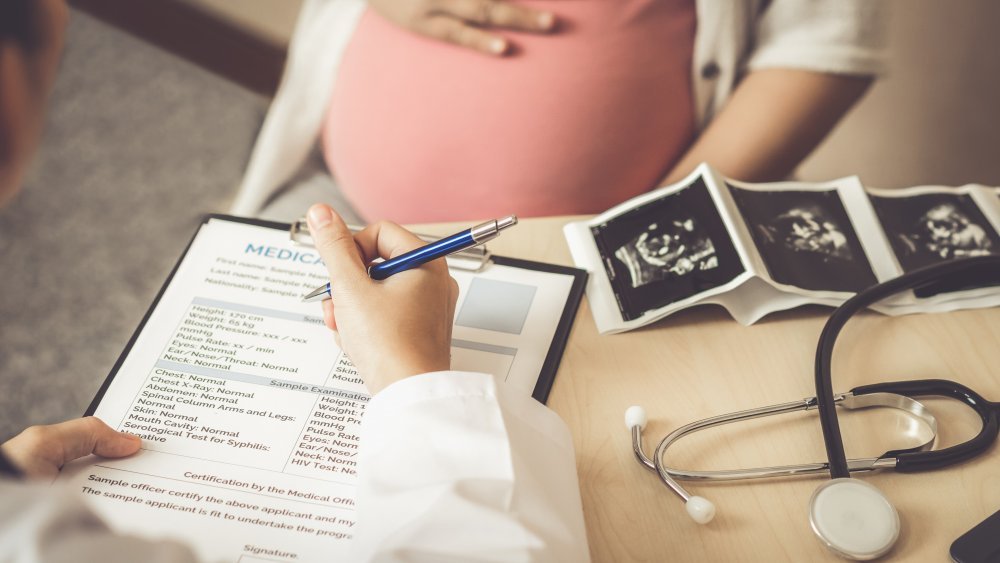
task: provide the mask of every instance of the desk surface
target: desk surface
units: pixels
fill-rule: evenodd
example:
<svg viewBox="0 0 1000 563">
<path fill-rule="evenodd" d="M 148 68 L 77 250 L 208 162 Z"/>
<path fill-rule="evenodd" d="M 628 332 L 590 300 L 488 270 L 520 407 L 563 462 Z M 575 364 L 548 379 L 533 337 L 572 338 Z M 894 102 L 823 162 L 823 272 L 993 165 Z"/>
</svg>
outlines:
<svg viewBox="0 0 1000 563">
<path fill-rule="evenodd" d="M 598 335 L 586 299 L 581 306 L 548 403 L 572 430 L 591 553 L 595 561 L 841 561 L 823 549 L 808 525 L 807 504 L 821 477 L 735 483 L 689 484 L 689 491 L 712 500 L 718 506 L 715 521 L 702 527 L 689 520 L 680 501 L 634 460 L 623 414 L 628 405 L 641 404 L 648 410 L 647 449 L 675 427 L 713 415 L 812 396 L 814 346 L 830 308 L 808 307 L 771 315 L 752 327 L 740 326 L 718 307 L 690 309 L 647 327 L 619 335 Z M 840 339 L 834 362 L 834 389 L 844 391 L 861 384 L 902 379 L 941 378 L 963 382 L 989 399 L 1000 400 L 1000 309 L 892 318 L 867 313 L 852 321 Z M 996 450 L 955 468 L 924 474 L 875 474 L 861 477 L 879 487 L 897 507 L 902 521 L 901 537 L 890 556 L 893 561 L 947 561 L 951 541 L 1000 508 L 1000 467 Z M 748 467 L 824 460 L 818 420 L 811 414 L 794 414 L 711 430 L 681 440 L 667 459 L 670 465 L 688 468 Z M 488 245 L 496 254 L 573 265 L 560 228 L 569 218 L 530 219 Z M 873 456 L 907 443 L 899 437 L 905 420 L 885 411 L 840 415 L 849 457 Z M 940 443 L 952 445 L 978 432 L 978 419 L 967 409 L 945 400 L 925 401 L 941 422 Z M 455 224 L 418 227 L 417 231 L 443 235 L 454 231 Z"/>
</svg>

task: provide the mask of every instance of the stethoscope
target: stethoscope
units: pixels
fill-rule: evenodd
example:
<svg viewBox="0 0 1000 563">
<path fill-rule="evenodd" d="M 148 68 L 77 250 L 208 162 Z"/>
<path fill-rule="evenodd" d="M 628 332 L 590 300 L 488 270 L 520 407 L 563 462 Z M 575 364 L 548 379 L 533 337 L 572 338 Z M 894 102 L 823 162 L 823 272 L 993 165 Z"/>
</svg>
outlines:
<svg viewBox="0 0 1000 563">
<path fill-rule="evenodd" d="M 809 504 L 810 523 L 814 532 L 829 549 L 846 558 L 861 560 L 874 559 L 888 552 L 899 537 L 900 521 L 896 509 L 876 487 L 866 482 L 851 478 L 851 473 L 889 469 L 903 473 L 934 470 L 962 462 L 987 451 L 1000 434 L 1000 403 L 992 403 L 962 384 L 936 379 L 882 383 L 857 387 L 846 393 L 836 394 L 832 391 L 831 366 L 835 341 L 844 325 L 858 311 L 898 293 L 934 285 L 953 287 L 980 287 L 1000 283 L 1000 256 L 986 256 L 945 262 L 916 270 L 862 291 L 837 308 L 826 323 L 818 342 L 815 367 L 816 397 L 718 416 L 685 425 L 662 438 L 651 458 L 642 449 L 642 432 L 648 419 L 642 407 L 630 407 L 626 412 L 626 426 L 630 429 L 635 456 L 642 465 L 656 473 L 665 486 L 682 499 L 690 517 L 701 525 L 710 522 L 715 514 L 715 506 L 705 498 L 688 493 L 676 480 L 718 481 L 815 474 L 829 471 L 831 478 L 814 491 Z M 746 469 L 706 471 L 686 471 L 665 466 L 663 460 L 666 450 L 679 439 L 700 430 L 749 419 L 815 409 L 819 413 L 828 462 Z M 875 458 L 847 460 L 836 410 L 838 406 L 845 409 L 888 408 L 898 409 L 913 419 L 911 430 L 922 440 L 917 446 L 889 451 Z M 938 450 L 933 449 L 937 434 L 937 421 L 924 406 L 912 397 L 939 396 L 958 400 L 973 409 L 981 417 L 982 427 L 977 435 L 964 443 Z"/>
</svg>

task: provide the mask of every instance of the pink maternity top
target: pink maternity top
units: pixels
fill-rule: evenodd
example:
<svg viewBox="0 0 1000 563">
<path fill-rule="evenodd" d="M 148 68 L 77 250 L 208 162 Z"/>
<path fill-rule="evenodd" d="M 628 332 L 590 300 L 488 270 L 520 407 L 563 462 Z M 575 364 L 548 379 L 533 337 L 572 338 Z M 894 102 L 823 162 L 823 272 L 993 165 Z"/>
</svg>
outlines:
<svg viewBox="0 0 1000 563">
<path fill-rule="evenodd" d="M 557 14 L 558 32 L 544 35 L 499 31 L 515 48 L 514 54 L 499 59 L 425 37 L 397 27 L 370 10 L 363 15 L 342 60 L 323 132 L 324 155 L 349 200 L 363 217 L 409 223 L 491 218 L 511 214 L 526 216 L 596 213 L 653 188 L 691 143 L 694 126 L 690 71 L 695 25 L 694 0 L 510 0 Z"/>
</svg>

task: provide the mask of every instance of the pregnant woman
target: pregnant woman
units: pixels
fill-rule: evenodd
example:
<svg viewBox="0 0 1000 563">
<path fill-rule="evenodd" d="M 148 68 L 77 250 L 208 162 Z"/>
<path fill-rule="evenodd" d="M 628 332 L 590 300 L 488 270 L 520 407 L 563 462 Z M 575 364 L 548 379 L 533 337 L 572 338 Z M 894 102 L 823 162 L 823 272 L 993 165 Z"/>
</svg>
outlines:
<svg viewBox="0 0 1000 563">
<path fill-rule="evenodd" d="M 296 214 L 315 198 L 334 200 L 335 186 L 301 181 L 311 153 L 317 152 L 357 218 L 380 217 L 408 223 L 474 219 L 514 213 L 524 216 L 596 213 L 686 174 L 705 160 L 727 175 L 753 181 L 782 179 L 802 161 L 863 93 L 882 68 L 884 0 L 411 0 L 307 0 L 290 52 L 288 69 L 256 146 L 234 213 L 275 215 L 275 208 Z"/>
</svg>

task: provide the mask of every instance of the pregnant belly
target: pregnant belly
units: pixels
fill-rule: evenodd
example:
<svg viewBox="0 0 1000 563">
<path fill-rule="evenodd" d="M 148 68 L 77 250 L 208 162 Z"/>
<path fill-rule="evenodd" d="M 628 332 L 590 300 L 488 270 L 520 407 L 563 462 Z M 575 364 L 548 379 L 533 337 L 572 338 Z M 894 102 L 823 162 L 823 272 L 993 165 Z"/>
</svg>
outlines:
<svg viewBox="0 0 1000 563">
<path fill-rule="evenodd" d="M 401 30 L 370 11 L 363 16 L 342 61 L 323 133 L 325 156 L 349 199 L 364 218 L 416 222 L 476 219 L 515 213 L 522 216 L 595 213 L 652 188 L 691 141 L 693 123 L 689 73 L 694 27 L 692 0 L 549 0 L 522 3 L 554 12 L 561 23 L 559 32 L 547 36 L 502 32 L 517 49 L 513 56 L 493 58 Z"/>
</svg>

